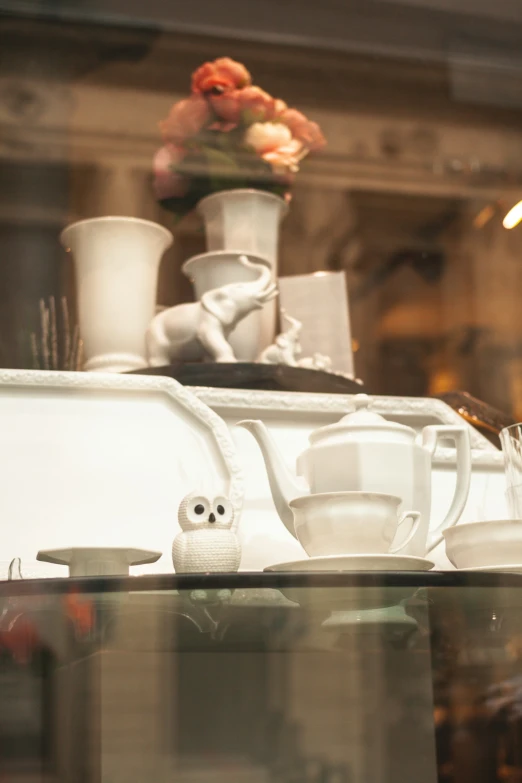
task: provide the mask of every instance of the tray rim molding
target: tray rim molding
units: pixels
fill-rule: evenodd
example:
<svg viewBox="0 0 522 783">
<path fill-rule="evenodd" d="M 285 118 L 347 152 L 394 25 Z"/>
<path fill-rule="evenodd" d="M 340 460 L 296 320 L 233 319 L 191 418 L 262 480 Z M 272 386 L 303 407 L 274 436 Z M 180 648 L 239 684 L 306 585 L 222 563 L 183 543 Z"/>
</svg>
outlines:
<svg viewBox="0 0 522 783">
<path fill-rule="evenodd" d="M 185 387 L 174 379 L 163 376 L 33 370 L 21 370 L 1 369 L 0 374 L 0 386 L 41 387 L 63 389 L 90 389 L 104 391 L 147 391 L 164 393 L 179 402 L 211 429 L 231 476 L 230 492 L 237 507 L 241 506 L 243 495 L 242 467 L 228 427 L 221 416 L 223 410 L 230 417 L 234 410 L 238 410 L 238 419 L 243 416 L 239 411 L 279 414 L 337 414 L 341 416 L 352 408 L 353 395 L 213 388 L 207 387 Z M 492 444 L 443 401 L 435 398 L 394 397 L 369 394 L 376 412 L 385 416 L 432 416 L 442 423 L 464 425 L 469 428 L 472 450 L 473 465 L 503 469 L 503 453 Z M 454 449 L 438 448 L 433 463 L 450 465 L 454 463 Z"/>
<path fill-rule="evenodd" d="M 238 409 L 238 420 L 244 415 L 239 410 L 266 412 L 284 415 L 289 413 L 318 415 L 326 413 L 342 415 L 352 410 L 352 400 L 357 395 L 326 394 L 253 390 L 240 390 L 204 387 L 191 387 L 194 394 L 220 415 L 223 410 L 230 416 L 234 409 Z M 443 424 L 468 426 L 472 449 L 472 461 L 474 466 L 488 467 L 498 470 L 503 470 L 504 461 L 502 452 L 498 449 L 443 401 L 436 398 L 393 397 L 378 395 L 367 395 L 371 398 L 373 410 L 384 416 L 433 416 Z M 439 465 L 453 465 L 455 461 L 453 448 L 437 448 L 433 462 Z"/>
</svg>

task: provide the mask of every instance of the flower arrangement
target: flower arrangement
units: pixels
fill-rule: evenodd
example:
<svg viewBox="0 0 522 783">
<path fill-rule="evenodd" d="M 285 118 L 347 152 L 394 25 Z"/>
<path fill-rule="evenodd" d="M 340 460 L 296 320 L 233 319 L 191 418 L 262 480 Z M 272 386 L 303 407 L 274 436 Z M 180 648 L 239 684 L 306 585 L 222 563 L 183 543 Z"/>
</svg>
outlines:
<svg viewBox="0 0 522 783">
<path fill-rule="evenodd" d="M 260 188 L 285 197 L 304 157 L 323 148 L 326 142 L 319 126 L 309 120 L 300 111 L 288 107 L 284 101 L 274 98 L 252 82 L 251 75 L 242 64 L 229 58 L 220 58 L 204 64 L 193 73 L 191 95 L 173 105 L 167 118 L 159 124 L 164 144 L 154 157 L 154 188 L 156 196 L 163 205 L 181 217 L 193 208 L 200 199 L 214 192 L 237 188 Z"/>
</svg>

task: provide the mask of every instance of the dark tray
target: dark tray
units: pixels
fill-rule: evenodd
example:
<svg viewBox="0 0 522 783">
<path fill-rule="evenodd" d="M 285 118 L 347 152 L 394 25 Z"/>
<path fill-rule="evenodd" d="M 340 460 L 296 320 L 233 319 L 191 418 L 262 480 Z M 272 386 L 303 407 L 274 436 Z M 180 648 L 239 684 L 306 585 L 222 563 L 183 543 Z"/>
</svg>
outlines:
<svg viewBox="0 0 522 783">
<path fill-rule="evenodd" d="M 156 375 L 173 378 L 185 386 L 194 386 L 275 391 L 282 391 L 339 394 L 354 394 L 366 391 L 362 385 L 342 376 L 318 370 L 278 365 L 251 363 L 180 363 L 182 362 L 158 368 L 143 368 L 132 373 L 142 375 Z"/>
</svg>

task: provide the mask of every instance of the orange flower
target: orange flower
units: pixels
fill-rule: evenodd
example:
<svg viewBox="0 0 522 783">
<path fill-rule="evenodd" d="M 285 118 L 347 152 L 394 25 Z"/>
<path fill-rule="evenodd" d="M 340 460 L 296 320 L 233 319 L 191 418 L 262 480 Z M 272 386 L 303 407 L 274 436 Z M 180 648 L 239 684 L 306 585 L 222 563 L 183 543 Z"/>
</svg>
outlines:
<svg viewBox="0 0 522 783">
<path fill-rule="evenodd" d="M 187 182 L 180 174 L 173 170 L 176 165 L 180 163 L 184 156 L 184 150 L 172 144 L 168 144 L 158 150 L 154 158 L 153 163 L 154 181 L 153 185 L 156 196 L 158 200 L 163 200 L 175 197 L 181 197 L 186 193 L 187 187 Z"/>
<path fill-rule="evenodd" d="M 295 109 L 287 109 L 279 115 L 280 121 L 284 123 L 290 130 L 293 136 L 300 141 L 311 151 L 317 151 L 321 149 L 326 145 L 326 141 L 317 123 L 309 121 L 302 113 Z"/>
<path fill-rule="evenodd" d="M 204 64 L 193 73 L 192 78 L 192 89 L 193 93 L 220 93 L 247 86 L 251 84 L 251 76 L 247 69 L 240 63 L 225 57 Z"/>
<path fill-rule="evenodd" d="M 251 86 L 236 90 L 211 97 L 211 103 L 214 110 L 220 119 L 230 123 L 238 123 L 242 121 L 248 124 L 270 120 L 274 117 L 275 109 L 275 101 L 270 95 L 257 86 Z"/>
<path fill-rule="evenodd" d="M 172 107 L 166 120 L 160 122 L 160 129 L 163 137 L 166 142 L 178 143 L 197 134 L 209 120 L 211 116 L 210 109 L 206 100 L 201 95 L 193 95 L 188 98 L 180 101 Z"/>
</svg>

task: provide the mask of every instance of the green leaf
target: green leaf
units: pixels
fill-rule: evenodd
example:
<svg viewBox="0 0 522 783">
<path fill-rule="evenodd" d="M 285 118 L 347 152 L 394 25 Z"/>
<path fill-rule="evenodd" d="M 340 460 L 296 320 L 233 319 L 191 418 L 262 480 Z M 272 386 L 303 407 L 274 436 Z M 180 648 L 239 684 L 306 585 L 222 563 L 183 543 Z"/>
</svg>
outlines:
<svg viewBox="0 0 522 783">
<path fill-rule="evenodd" d="M 202 151 L 208 162 L 210 169 L 214 168 L 220 170 L 238 170 L 238 165 L 236 160 L 229 154 L 213 147 L 204 147 Z"/>
</svg>

